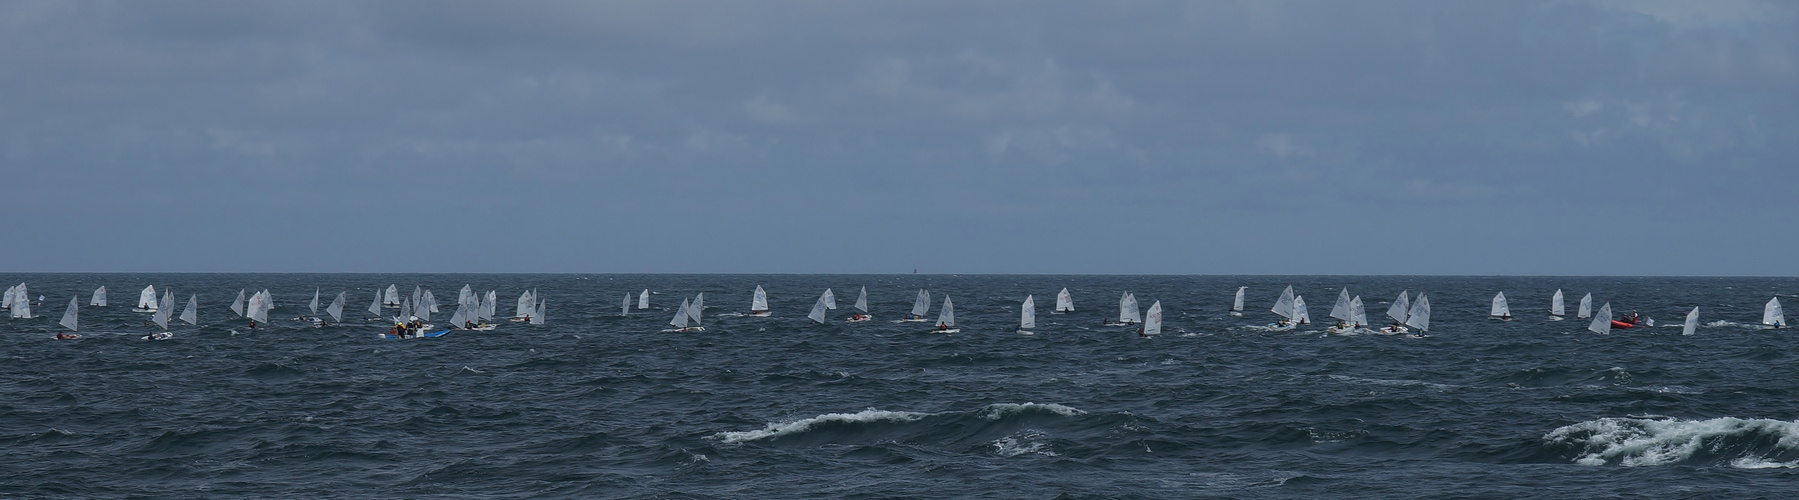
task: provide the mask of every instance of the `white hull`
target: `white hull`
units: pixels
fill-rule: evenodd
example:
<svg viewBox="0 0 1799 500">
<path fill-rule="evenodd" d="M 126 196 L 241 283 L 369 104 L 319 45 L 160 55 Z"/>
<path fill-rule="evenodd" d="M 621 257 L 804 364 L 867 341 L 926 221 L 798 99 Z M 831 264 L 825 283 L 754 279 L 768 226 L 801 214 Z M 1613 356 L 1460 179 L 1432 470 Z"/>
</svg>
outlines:
<svg viewBox="0 0 1799 500">
<path fill-rule="evenodd" d="M 662 330 L 663 333 L 681 333 L 704 332 L 706 328 L 702 327 L 685 327 L 687 328 L 669 329 Z"/>
<path fill-rule="evenodd" d="M 134 307 L 131 312 L 142 313 L 149 313 L 153 314 L 159 311 L 156 309 L 150 309 L 138 308 Z"/>
<path fill-rule="evenodd" d="M 1020 335 L 1034 335 L 1034 332 L 1029 331 L 1020 329 L 1022 330 L 1018 330 L 1014 333 L 1016 333 Z"/>
<path fill-rule="evenodd" d="M 743 316 L 750 317 L 771 317 L 772 313 L 768 311 L 762 311 L 758 312 L 751 312 Z"/>
<path fill-rule="evenodd" d="M 1289 324 L 1287 325 L 1271 324 L 1266 326 L 1269 331 L 1290 331 L 1296 329 L 1298 325 Z"/>
<path fill-rule="evenodd" d="M 1548 320 L 1551 321 L 1562 321 L 1565 319 L 1561 316 L 1557 316 L 1553 315 L 1549 316 Z"/>
<path fill-rule="evenodd" d="M 1230 310 L 1229 315 L 1235 317 L 1241 317 L 1243 316 L 1242 312 L 1238 311 L 1231 311 Z"/>
<path fill-rule="evenodd" d="M 1389 326 L 1377 330 L 1377 333 L 1384 335 L 1391 335 L 1404 334 L 1409 332 L 1409 328 L 1402 326 L 1397 327 Z"/>
<path fill-rule="evenodd" d="M 172 339 L 172 333 L 168 332 L 160 332 L 157 333 L 141 337 L 142 340 L 151 340 L 160 341 Z"/>
<path fill-rule="evenodd" d="M 846 322 L 851 323 L 863 322 L 868 321 L 873 319 L 872 316 L 866 315 L 860 315 L 856 316 L 852 316 L 846 319 Z"/>
<path fill-rule="evenodd" d="M 949 329 L 934 329 L 930 331 L 930 333 L 943 334 L 949 334 L 960 333 L 962 329 L 956 328 L 951 328 Z"/>
<path fill-rule="evenodd" d="M 927 322 L 930 320 L 923 318 L 916 318 L 914 319 L 905 319 L 897 320 L 895 321 L 901 323 L 910 322 L 914 322 L 918 323 Z"/>
</svg>

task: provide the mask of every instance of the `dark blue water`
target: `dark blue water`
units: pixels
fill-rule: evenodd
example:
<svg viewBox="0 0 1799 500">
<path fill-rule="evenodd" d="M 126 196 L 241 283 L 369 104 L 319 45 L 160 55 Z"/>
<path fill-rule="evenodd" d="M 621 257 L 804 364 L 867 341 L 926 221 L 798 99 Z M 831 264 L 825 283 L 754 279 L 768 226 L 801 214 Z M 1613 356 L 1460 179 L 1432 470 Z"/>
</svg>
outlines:
<svg viewBox="0 0 1799 500">
<path fill-rule="evenodd" d="M 1313 497 L 1567 496 L 1789 497 L 1799 493 L 1799 358 L 1791 330 L 1760 330 L 1761 305 L 1774 295 L 1790 303 L 1799 280 L 1739 278 L 980 276 L 426 275 L 0 275 L 47 297 L 37 319 L 1 322 L 0 493 L 7 496 L 578 497 Z M 349 316 L 360 318 L 374 288 L 429 285 L 447 302 L 463 284 L 499 291 L 503 313 L 526 287 L 538 289 L 548 303 L 546 326 L 504 323 L 499 330 L 420 340 L 379 340 L 377 322 L 315 329 L 293 320 L 315 289 L 350 292 Z M 1322 325 L 1293 332 L 1263 332 L 1274 298 L 1290 282 L 1322 320 L 1341 286 L 1363 297 L 1375 318 L 1401 289 L 1431 293 L 1433 337 L 1323 336 Z M 139 341 L 150 329 L 128 306 L 147 283 L 201 296 L 200 327 L 177 327 L 170 342 Z M 1673 326 L 1592 335 L 1581 320 L 1547 321 L 1548 296 L 1564 288 L 1570 310 L 1583 292 Z M 1164 335 L 1148 339 L 1101 324 L 1126 290 L 1167 309 Z M 896 324 L 920 287 L 953 296 L 963 334 L 928 334 L 923 323 Z M 82 309 L 84 340 L 51 340 L 69 296 L 106 284 L 114 306 Z M 240 288 L 271 289 L 278 301 L 274 324 L 252 331 L 226 309 Z M 706 291 L 706 333 L 660 333 L 683 297 Z M 826 286 L 841 302 L 830 325 L 812 327 L 804 316 Z M 842 324 L 858 287 L 868 286 L 875 322 Z M 1039 325 L 1031 337 L 1012 333 L 1026 293 L 1037 296 Z M 739 318 L 758 283 L 768 290 L 775 318 Z M 651 309 L 617 317 L 624 292 L 657 290 Z M 1489 298 L 1506 291 L 1517 322 L 1486 319 Z M 1240 319 L 1223 314 L 1237 286 L 1249 286 L 1249 313 Z M 1075 293 L 1076 314 L 1047 314 L 1062 287 Z M 1679 319 L 1695 305 L 1705 325 L 1693 336 L 1680 336 Z"/>
</svg>

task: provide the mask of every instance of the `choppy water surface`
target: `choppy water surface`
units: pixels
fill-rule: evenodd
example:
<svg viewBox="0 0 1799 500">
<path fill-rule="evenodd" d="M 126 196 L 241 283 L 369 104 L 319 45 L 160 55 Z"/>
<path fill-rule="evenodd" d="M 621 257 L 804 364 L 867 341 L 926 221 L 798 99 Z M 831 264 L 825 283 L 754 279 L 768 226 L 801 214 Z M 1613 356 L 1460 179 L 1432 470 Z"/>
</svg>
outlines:
<svg viewBox="0 0 1799 500">
<path fill-rule="evenodd" d="M 8 496 L 693 496 L 738 497 L 845 496 L 1441 497 L 1446 496 L 1790 496 L 1799 491 L 1799 415 L 1794 330 L 1760 330 L 1761 305 L 1774 295 L 1791 304 L 1799 280 L 1746 278 L 499 275 L 0 275 L 47 297 L 37 319 L 1 321 L 0 490 Z M 225 308 L 240 288 L 273 290 L 282 320 L 299 314 L 315 288 L 350 291 L 350 316 L 360 319 L 376 287 L 429 285 L 448 302 L 462 284 L 500 292 L 502 312 L 527 287 L 546 298 L 549 323 L 423 340 L 379 340 L 377 322 L 316 329 L 288 320 L 251 331 Z M 1290 282 L 1323 319 L 1341 286 L 1362 297 L 1375 318 L 1402 288 L 1431 293 L 1433 337 L 1324 336 L 1321 325 L 1292 332 L 1264 332 L 1275 296 Z M 139 341 L 150 328 L 128 306 L 147 283 L 201 296 L 200 327 L 177 327 L 171 342 Z M 1579 320 L 1547 321 L 1548 296 L 1564 288 L 1570 310 L 1583 292 L 1622 311 L 1637 310 L 1670 326 L 1594 335 Z M 1102 323 L 1125 290 L 1167 309 L 1164 335 L 1147 340 Z M 928 334 L 921 323 L 896 324 L 919 288 L 953 296 L 963 334 Z M 111 292 L 113 307 L 82 309 L 85 340 L 50 340 L 68 297 L 102 284 Z M 659 333 L 684 297 L 706 291 L 705 333 Z M 804 316 L 826 286 L 841 304 L 828 326 L 811 326 Z M 1030 292 L 1040 305 L 1035 336 L 1014 334 L 1020 300 Z M 868 286 L 875 322 L 842 324 L 858 287 Z M 768 290 L 774 318 L 739 317 L 758 283 Z M 618 317 L 620 298 L 648 287 L 653 308 Z M 1486 319 L 1490 296 L 1504 290 L 1518 321 Z M 1223 314 L 1237 286 L 1249 286 L 1250 313 L 1240 319 Z M 1679 318 L 1695 304 L 1705 325 L 1693 336 L 1680 336 Z M 1073 291 L 1077 313 L 1049 315 L 1057 289 Z"/>
</svg>

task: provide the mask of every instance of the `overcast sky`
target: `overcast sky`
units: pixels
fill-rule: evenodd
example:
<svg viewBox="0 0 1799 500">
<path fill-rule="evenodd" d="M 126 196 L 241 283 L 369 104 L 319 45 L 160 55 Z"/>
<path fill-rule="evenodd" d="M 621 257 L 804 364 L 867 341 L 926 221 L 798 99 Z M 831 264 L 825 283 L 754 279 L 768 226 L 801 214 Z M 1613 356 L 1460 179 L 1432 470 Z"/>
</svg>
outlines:
<svg viewBox="0 0 1799 500">
<path fill-rule="evenodd" d="M 800 2 L 231 2 L 0 2 L 0 251 L 6 271 L 590 272 L 1338 274 L 1799 275 L 1799 1 L 1692 1 Z"/>
</svg>

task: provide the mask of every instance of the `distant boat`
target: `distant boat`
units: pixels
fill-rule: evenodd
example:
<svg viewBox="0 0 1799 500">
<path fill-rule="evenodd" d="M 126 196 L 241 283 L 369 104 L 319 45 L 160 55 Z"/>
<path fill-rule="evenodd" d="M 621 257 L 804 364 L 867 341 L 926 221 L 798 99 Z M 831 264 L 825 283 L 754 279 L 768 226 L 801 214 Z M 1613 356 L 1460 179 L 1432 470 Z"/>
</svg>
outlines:
<svg viewBox="0 0 1799 500">
<path fill-rule="evenodd" d="M 704 308 L 704 292 L 698 292 L 694 297 L 690 306 L 689 311 L 696 326 L 700 324 Z"/>
<path fill-rule="evenodd" d="M 1699 307 L 1695 306 L 1686 316 L 1682 331 L 1683 335 L 1694 335 L 1698 323 Z"/>
<path fill-rule="evenodd" d="M 1326 329 L 1327 333 L 1338 334 L 1353 333 L 1360 325 L 1356 320 L 1356 313 L 1360 306 L 1358 299 L 1352 299 L 1345 286 L 1340 292 L 1334 304 L 1329 316 L 1340 321 L 1336 324 Z"/>
<path fill-rule="evenodd" d="M 245 311 L 246 304 L 245 293 L 246 289 L 241 289 L 234 302 L 230 305 L 230 310 L 240 317 L 245 317 L 246 312 Z"/>
<path fill-rule="evenodd" d="M 1152 304 L 1148 310 L 1139 333 L 1141 337 L 1155 336 L 1160 334 L 1162 328 L 1163 310 L 1158 300 Z"/>
<path fill-rule="evenodd" d="M 1777 297 L 1769 299 L 1771 300 L 1765 304 L 1762 324 L 1771 328 L 1778 328 L 1786 326 L 1783 311 Z"/>
<path fill-rule="evenodd" d="M 1413 336 L 1424 337 L 1429 330 L 1430 314 L 1430 307 L 1428 298 L 1424 292 L 1420 292 L 1418 298 L 1412 302 L 1411 306 L 1407 313 L 1407 318 L 1406 325 L 1410 327 L 1419 330 Z"/>
<path fill-rule="evenodd" d="M 931 298 L 930 293 L 926 290 L 921 289 L 918 293 L 910 313 L 899 321 L 906 322 L 923 322 L 928 320 L 924 316 L 928 311 Z"/>
<path fill-rule="evenodd" d="M 535 313 L 535 308 L 536 300 L 533 291 L 527 290 L 520 295 L 515 304 L 515 315 L 509 319 L 514 322 L 523 322 L 528 321 L 530 316 Z"/>
<path fill-rule="evenodd" d="M 347 292 L 341 291 L 326 309 L 327 313 L 332 317 L 332 323 L 342 323 L 343 310 L 346 304 L 347 296 Z"/>
<path fill-rule="evenodd" d="M 382 319 L 382 293 L 378 288 L 372 302 L 367 311 L 373 316 L 365 319 L 371 321 L 378 321 Z M 240 303 L 242 296 L 240 291 Z"/>
<path fill-rule="evenodd" d="M 1366 315 L 1363 302 L 1358 295 L 1351 299 L 1351 315 L 1350 326 L 1353 328 L 1364 328 L 1369 325 Z"/>
<path fill-rule="evenodd" d="M 1236 292 L 1234 297 L 1233 304 L 1229 312 L 1231 316 L 1241 317 L 1244 310 L 1246 286 L 1240 286 Z"/>
<path fill-rule="evenodd" d="M 138 303 L 132 312 L 149 313 L 153 313 L 157 311 L 158 307 L 157 300 L 157 294 L 152 284 L 141 291 Z"/>
<path fill-rule="evenodd" d="M 1071 295 L 1067 288 L 1062 288 L 1057 296 L 1055 307 L 1051 314 L 1060 314 L 1073 312 L 1074 308 Z"/>
<path fill-rule="evenodd" d="M 691 332 L 697 332 L 704 331 L 703 326 L 696 325 L 689 326 L 691 316 L 689 310 L 690 300 L 684 299 L 675 316 L 669 323 L 674 329 L 663 331 L 672 333 Z"/>
<path fill-rule="evenodd" d="M 397 284 L 392 284 L 383 291 L 377 293 L 378 298 L 382 298 L 384 306 L 390 308 L 399 308 L 402 306 L 397 286 Z"/>
<path fill-rule="evenodd" d="M 1609 334 L 1612 328 L 1611 309 L 1607 301 L 1600 309 L 1597 315 L 1594 315 L 1588 329 L 1599 334 Z"/>
<path fill-rule="evenodd" d="M 1577 319 L 1584 319 L 1592 317 L 1592 297 L 1590 293 L 1588 293 L 1583 296 L 1578 305 L 1577 315 Z"/>
<path fill-rule="evenodd" d="M 767 317 L 771 316 L 768 306 L 765 290 L 758 284 L 753 294 L 751 309 L 747 316 L 760 317 Z"/>
<path fill-rule="evenodd" d="M 68 329 L 67 333 L 58 333 L 56 338 L 68 340 L 77 339 L 81 337 L 78 333 L 79 329 L 78 315 L 80 306 L 78 297 L 72 297 L 68 306 L 58 324 Z"/>
<path fill-rule="evenodd" d="M 650 305 L 650 292 L 648 289 L 644 289 L 640 294 L 638 300 L 637 309 L 642 310 L 648 309 Z"/>
<path fill-rule="evenodd" d="M 1139 309 L 1139 304 L 1134 295 L 1129 292 L 1125 292 L 1121 297 L 1119 304 L 1119 315 L 1117 321 L 1113 323 L 1108 323 L 1109 326 L 1127 326 L 1141 323 L 1142 321 Z"/>
<path fill-rule="evenodd" d="M 853 307 L 859 311 L 846 319 L 847 322 L 859 322 L 871 320 L 872 316 L 868 314 L 868 308 L 866 288 L 864 285 L 859 292 L 858 298 Z"/>
<path fill-rule="evenodd" d="M 1403 290 L 1393 302 L 1387 311 L 1387 316 L 1393 319 L 1394 323 L 1380 329 L 1378 332 L 1384 334 L 1397 334 L 1406 333 L 1410 330 L 1405 326 L 1409 314 L 1410 302 L 1408 296 L 1408 290 Z"/>
<path fill-rule="evenodd" d="M 190 299 L 180 315 L 179 319 L 191 325 L 197 325 L 197 295 L 190 294 Z M 339 313 L 341 313 L 341 303 L 338 306 Z"/>
<path fill-rule="evenodd" d="M 959 333 L 960 329 L 956 327 L 955 318 L 953 310 L 953 304 L 950 297 L 946 294 L 944 300 L 936 326 L 933 332 L 946 334 Z"/>
<path fill-rule="evenodd" d="M 547 306 L 547 300 L 538 295 L 538 299 L 533 316 L 531 316 L 529 323 L 532 325 L 541 326 L 546 324 L 547 320 L 546 308 Z M 699 322 L 697 316 L 695 319 L 695 325 L 698 326 Z"/>
<path fill-rule="evenodd" d="M 108 304 L 106 290 L 105 286 L 100 286 L 94 291 L 90 302 L 90 306 L 97 307 L 107 307 Z"/>
<path fill-rule="evenodd" d="M 1017 333 L 1028 335 L 1032 334 L 1031 329 L 1035 327 L 1035 312 L 1034 297 L 1028 294 L 1027 297 L 1021 305 L 1020 312 L 1020 321 Z"/>
<path fill-rule="evenodd" d="M 36 317 L 32 314 L 28 287 L 23 282 L 12 289 L 10 308 L 10 317 L 16 319 L 31 319 Z"/>
<path fill-rule="evenodd" d="M 831 289 L 827 288 L 824 292 L 822 297 L 827 308 L 834 311 L 837 307 L 834 295 Z"/>
<path fill-rule="evenodd" d="M 1293 330 L 1297 325 L 1298 317 L 1295 310 L 1296 301 L 1292 286 L 1290 284 L 1282 293 L 1270 311 L 1283 318 L 1276 323 L 1268 325 L 1269 329 L 1277 331 Z"/>
<path fill-rule="evenodd" d="M 1506 298 L 1501 290 L 1491 301 L 1490 316 L 1504 321 L 1508 321 L 1512 320 Z"/>
<path fill-rule="evenodd" d="M 1295 322 L 1301 325 L 1311 323 L 1308 310 L 1302 295 L 1295 295 L 1294 300 L 1294 312 L 1296 317 Z"/>
<path fill-rule="evenodd" d="M 165 331 L 169 329 L 170 320 L 173 313 L 173 299 L 172 290 L 165 289 L 163 297 L 151 319 L 152 322 Z"/>
<path fill-rule="evenodd" d="M 1561 289 L 1557 289 L 1552 297 L 1552 304 L 1550 310 L 1550 321 L 1561 321 L 1565 314 L 1563 292 Z"/>
<path fill-rule="evenodd" d="M 631 308 L 631 296 L 628 292 L 624 294 L 621 309 L 620 317 L 627 317 Z"/>
<path fill-rule="evenodd" d="M 807 317 L 811 320 L 813 324 L 824 324 L 826 320 L 826 314 L 827 306 L 825 300 L 825 296 L 821 295 L 815 302 L 815 304 L 809 313 Z"/>
</svg>

